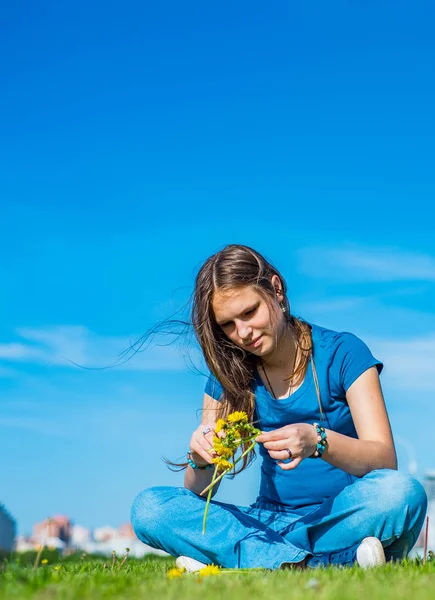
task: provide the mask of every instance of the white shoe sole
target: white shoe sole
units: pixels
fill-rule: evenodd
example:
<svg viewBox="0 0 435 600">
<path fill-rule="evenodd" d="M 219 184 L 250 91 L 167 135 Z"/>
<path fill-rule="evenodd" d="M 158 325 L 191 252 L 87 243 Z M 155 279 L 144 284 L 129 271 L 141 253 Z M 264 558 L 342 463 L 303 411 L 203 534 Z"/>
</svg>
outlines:
<svg viewBox="0 0 435 600">
<path fill-rule="evenodd" d="M 185 556 L 181 556 L 176 559 L 176 565 L 179 569 L 184 568 L 188 572 L 195 572 L 200 570 L 207 566 L 206 564 L 189 557 Z"/>
<path fill-rule="evenodd" d="M 384 550 L 381 541 L 374 537 L 368 537 L 363 539 L 357 550 L 356 556 L 359 566 L 363 568 L 369 568 L 386 564 L 386 560 Z"/>
</svg>

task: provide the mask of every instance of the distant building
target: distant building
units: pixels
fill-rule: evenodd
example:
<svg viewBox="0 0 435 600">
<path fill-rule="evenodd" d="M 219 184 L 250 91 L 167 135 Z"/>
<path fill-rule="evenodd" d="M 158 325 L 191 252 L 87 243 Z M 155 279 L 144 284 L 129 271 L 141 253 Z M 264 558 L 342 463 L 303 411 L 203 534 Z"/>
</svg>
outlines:
<svg viewBox="0 0 435 600">
<path fill-rule="evenodd" d="M 134 532 L 129 522 L 121 525 L 118 529 L 108 525 L 94 529 L 92 535 L 87 537 L 88 530 L 80 525 L 74 525 L 72 529 L 72 547 L 82 550 L 89 554 L 98 554 L 106 556 L 111 556 L 114 551 L 118 557 L 125 556 L 128 547 L 130 556 L 141 557 L 147 554 L 154 554 L 167 557 L 167 553 L 161 550 L 155 549 L 139 541 Z"/>
<path fill-rule="evenodd" d="M 0 503 L 0 551 L 4 551 L 9 552 L 13 549 L 16 532 L 16 525 L 15 521 L 8 512 L 4 506 Z"/>
<path fill-rule="evenodd" d="M 432 471 L 427 471 L 424 478 L 423 485 L 426 491 L 428 497 L 428 501 L 431 502 L 435 501 L 435 470 L 430 470 Z"/>
<path fill-rule="evenodd" d="M 71 522 L 68 517 L 61 515 L 55 515 L 54 517 L 47 519 L 42 522 L 38 523 L 33 526 L 33 538 L 36 542 L 50 546 L 58 547 L 58 548 L 67 546 L 70 544 L 71 536 Z"/>
<path fill-rule="evenodd" d="M 426 473 L 423 483 L 428 497 L 428 507 L 427 516 L 429 517 L 428 538 L 428 549 L 435 551 L 435 471 L 430 471 Z M 425 530 L 425 524 L 423 528 Z"/>
<path fill-rule="evenodd" d="M 132 528 L 130 523 L 124 523 L 118 528 L 108 525 L 91 530 L 78 524 L 72 525 L 68 517 L 57 515 L 52 518 L 46 520 L 33 526 L 33 533 L 31 538 L 21 536 L 17 539 L 16 550 L 22 552 L 36 548 L 40 545 L 56 548 L 64 552 L 80 551 L 90 554 L 98 554 L 110 557 L 114 551 L 119 558 L 128 554 L 133 557 L 141 557 L 147 554 L 154 554 L 162 556 L 168 556 L 166 552 L 151 547 L 139 541 Z"/>
<path fill-rule="evenodd" d="M 428 504 L 427 517 L 429 517 L 427 546 L 428 550 L 435 551 L 435 471 L 427 471 L 422 482 L 428 498 Z M 416 554 L 423 554 L 424 548 L 426 528 L 426 518 L 414 548 Z"/>
<path fill-rule="evenodd" d="M 118 534 L 120 537 L 132 539 L 136 540 L 137 538 L 133 530 L 131 523 L 127 523 L 123 524 L 118 528 Z"/>
<path fill-rule="evenodd" d="M 36 549 L 37 545 L 33 540 L 32 538 L 26 536 L 20 535 L 18 535 L 15 540 L 15 544 L 14 549 L 17 552 L 26 552 L 31 551 Z"/>
<path fill-rule="evenodd" d="M 91 539 L 91 534 L 90 530 L 80 525 L 72 525 L 71 532 L 71 546 L 74 548 L 83 548 Z"/>
<path fill-rule="evenodd" d="M 107 525 L 94 529 L 93 534 L 93 538 L 95 542 L 107 542 L 115 538 L 118 534 L 118 530 L 111 526 Z"/>
</svg>

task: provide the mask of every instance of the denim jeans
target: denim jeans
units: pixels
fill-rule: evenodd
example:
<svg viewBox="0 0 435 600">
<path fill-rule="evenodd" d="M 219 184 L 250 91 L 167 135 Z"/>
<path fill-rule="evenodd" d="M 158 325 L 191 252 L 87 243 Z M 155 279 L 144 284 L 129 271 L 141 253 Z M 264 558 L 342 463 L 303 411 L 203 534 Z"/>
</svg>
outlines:
<svg viewBox="0 0 435 600">
<path fill-rule="evenodd" d="M 202 535 L 202 523 L 205 506 L 205 499 L 184 488 L 168 487 L 156 487 L 145 490 L 136 497 L 132 509 L 131 518 L 135 533 L 142 542 L 176 556 L 185 555 L 208 564 L 212 563 L 228 568 L 257 568 L 277 569 L 284 563 L 297 563 L 307 557 L 307 565 L 313 567 L 331 564 L 351 565 L 355 562 L 356 550 L 364 537 L 374 536 L 381 540 L 388 561 L 404 559 L 414 545 L 423 524 L 427 508 L 427 498 L 423 487 L 418 481 L 409 476 L 394 470 L 380 469 L 371 472 L 343 489 L 337 496 L 329 498 L 309 511 L 291 512 L 283 505 L 271 504 L 260 497 L 253 505 L 246 507 L 211 501 L 207 521 L 207 532 Z"/>
</svg>

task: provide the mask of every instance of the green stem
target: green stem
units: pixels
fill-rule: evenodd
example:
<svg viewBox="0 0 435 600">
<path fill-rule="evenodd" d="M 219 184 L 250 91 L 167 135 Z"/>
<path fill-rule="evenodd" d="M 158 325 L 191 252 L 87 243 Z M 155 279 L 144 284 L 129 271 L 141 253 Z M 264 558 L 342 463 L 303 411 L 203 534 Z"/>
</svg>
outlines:
<svg viewBox="0 0 435 600">
<path fill-rule="evenodd" d="M 224 475 L 231 469 L 227 469 L 221 473 L 221 475 L 215 479 L 214 477 L 216 473 L 216 469 L 212 480 L 212 481 L 209 486 L 206 487 L 200 494 L 200 496 L 204 495 L 207 492 L 212 489 L 214 485 L 224 477 Z M 236 464 L 241 460 L 253 449 L 257 442 L 254 439 L 254 441 L 240 457 L 235 461 L 233 466 L 231 468 L 235 467 Z"/>
<path fill-rule="evenodd" d="M 45 546 L 45 544 L 40 544 L 39 547 L 38 551 L 36 555 L 35 560 L 33 567 L 34 570 L 38 567 L 41 556 Z"/>
<path fill-rule="evenodd" d="M 206 505 L 204 513 L 203 521 L 202 534 L 205 534 L 206 528 L 206 523 L 209 507 L 210 502 L 214 484 L 216 480 L 216 475 L 218 471 L 217 467 L 213 473 L 212 482 L 211 480 L 210 489 L 207 498 Z"/>
</svg>

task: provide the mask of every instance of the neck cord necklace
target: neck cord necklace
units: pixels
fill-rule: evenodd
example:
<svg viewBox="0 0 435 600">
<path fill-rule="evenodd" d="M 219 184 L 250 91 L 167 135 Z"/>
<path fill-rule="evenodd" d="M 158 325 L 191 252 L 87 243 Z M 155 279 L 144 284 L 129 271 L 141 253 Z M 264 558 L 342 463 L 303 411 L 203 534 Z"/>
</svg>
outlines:
<svg viewBox="0 0 435 600">
<path fill-rule="evenodd" d="M 263 362 L 261 358 L 260 357 L 261 366 L 265 375 L 267 382 L 273 397 L 275 400 L 278 399 L 275 393 L 271 384 L 266 370 Z M 293 386 L 292 384 L 293 382 L 294 370 L 296 362 L 297 352 L 297 346 L 295 349 L 295 353 L 292 371 L 292 374 L 290 378 L 290 386 L 288 394 L 291 395 L 291 391 Z"/>
<path fill-rule="evenodd" d="M 272 386 L 268 377 L 266 370 L 264 366 L 263 361 L 261 361 L 261 365 L 267 381 L 269 387 L 271 392 L 274 399 L 277 399 Z"/>
</svg>

